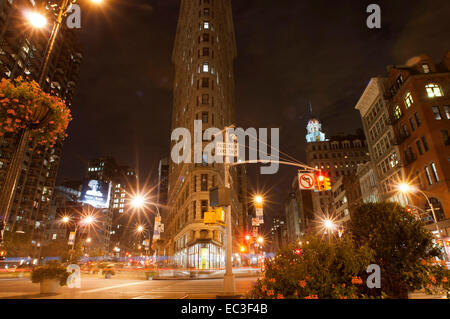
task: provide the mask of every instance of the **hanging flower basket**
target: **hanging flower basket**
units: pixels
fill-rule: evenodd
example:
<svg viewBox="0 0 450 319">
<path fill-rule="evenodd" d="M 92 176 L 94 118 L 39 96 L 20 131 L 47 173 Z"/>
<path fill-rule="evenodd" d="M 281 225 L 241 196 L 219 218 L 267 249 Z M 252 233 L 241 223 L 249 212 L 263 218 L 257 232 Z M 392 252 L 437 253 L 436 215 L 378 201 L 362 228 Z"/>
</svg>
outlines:
<svg viewBox="0 0 450 319">
<path fill-rule="evenodd" d="M 20 77 L 13 80 L 7 79 L 2 79 L 0 83 L 0 137 L 6 133 L 17 134 L 26 128 L 31 129 L 32 132 L 29 145 L 36 146 L 42 149 L 47 150 L 53 147 L 57 141 L 63 141 L 67 135 L 66 130 L 71 119 L 70 109 L 66 106 L 65 102 L 56 96 L 53 96 L 43 91 L 35 81 L 28 81 Z"/>
</svg>

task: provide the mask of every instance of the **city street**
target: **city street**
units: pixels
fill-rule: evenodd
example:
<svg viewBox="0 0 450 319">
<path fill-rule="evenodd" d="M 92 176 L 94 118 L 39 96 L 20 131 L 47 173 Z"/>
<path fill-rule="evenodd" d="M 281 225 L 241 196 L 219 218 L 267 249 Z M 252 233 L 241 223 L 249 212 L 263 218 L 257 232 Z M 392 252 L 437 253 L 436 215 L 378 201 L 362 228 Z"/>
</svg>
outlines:
<svg viewBox="0 0 450 319">
<path fill-rule="evenodd" d="M 32 284 L 30 278 L 0 278 L 0 299 L 214 299 L 223 292 L 223 279 L 178 280 L 155 280 L 151 281 L 143 280 L 115 279 L 93 278 L 86 276 L 82 276 L 80 289 L 63 287 L 59 288 L 59 293 L 54 295 L 41 295 L 39 291 L 39 284 Z M 243 295 L 248 292 L 256 281 L 257 277 L 250 277 L 246 278 L 236 278 L 236 292 Z"/>
</svg>

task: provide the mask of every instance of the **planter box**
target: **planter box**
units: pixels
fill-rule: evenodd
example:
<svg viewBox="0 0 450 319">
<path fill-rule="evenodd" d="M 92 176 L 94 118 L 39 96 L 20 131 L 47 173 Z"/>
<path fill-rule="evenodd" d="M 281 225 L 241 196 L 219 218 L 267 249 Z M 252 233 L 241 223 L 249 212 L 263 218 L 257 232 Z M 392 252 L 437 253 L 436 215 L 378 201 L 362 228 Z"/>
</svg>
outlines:
<svg viewBox="0 0 450 319">
<path fill-rule="evenodd" d="M 59 289 L 60 284 L 59 280 L 55 279 L 44 279 L 40 284 L 40 293 L 42 294 L 57 293 L 58 287 Z"/>
<path fill-rule="evenodd" d="M 159 277 L 158 274 L 158 272 L 154 271 L 148 271 L 150 272 L 145 272 L 146 278 L 147 280 L 151 280 L 156 279 Z"/>
</svg>

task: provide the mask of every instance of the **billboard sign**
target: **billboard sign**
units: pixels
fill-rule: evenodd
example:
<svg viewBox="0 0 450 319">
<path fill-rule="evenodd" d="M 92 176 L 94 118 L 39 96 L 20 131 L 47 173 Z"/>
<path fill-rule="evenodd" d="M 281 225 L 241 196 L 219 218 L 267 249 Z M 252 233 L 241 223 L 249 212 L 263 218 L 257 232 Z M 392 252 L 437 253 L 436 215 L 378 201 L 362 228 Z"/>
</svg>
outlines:
<svg viewBox="0 0 450 319">
<path fill-rule="evenodd" d="M 111 187 L 111 183 L 107 183 L 103 181 L 97 180 L 86 180 L 83 184 L 83 186 L 80 198 L 80 202 L 90 205 L 97 208 L 109 208 L 110 200 Z"/>
</svg>

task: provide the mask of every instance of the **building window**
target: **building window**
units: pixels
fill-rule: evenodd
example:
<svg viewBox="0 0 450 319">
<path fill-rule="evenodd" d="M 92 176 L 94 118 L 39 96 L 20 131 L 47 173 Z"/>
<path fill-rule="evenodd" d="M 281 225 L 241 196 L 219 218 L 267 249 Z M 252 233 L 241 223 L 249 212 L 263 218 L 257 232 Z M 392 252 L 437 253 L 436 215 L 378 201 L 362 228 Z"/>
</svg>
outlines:
<svg viewBox="0 0 450 319">
<path fill-rule="evenodd" d="M 425 166 L 425 172 L 427 179 L 429 185 L 432 185 L 432 182 L 428 166 Z"/>
<path fill-rule="evenodd" d="M 439 182 L 439 178 L 438 176 L 436 167 L 434 163 L 431 163 L 431 166 L 434 178 L 436 182 Z"/>
<path fill-rule="evenodd" d="M 446 145 L 446 146 L 450 145 L 450 139 L 449 135 L 448 130 L 441 130 L 441 134 L 443 139 L 444 145 Z"/>
<path fill-rule="evenodd" d="M 408 92 L 405 97 L 405 104 L 408 109 L 413 103 L 413 99 L 412 96 L 410 92 Z"/>
<path fill-rule="evenodd" d="M 202 97 L 202 104 L 209 104 L 209 95 L 207 94 L 203 94 Z"/>
<path fill-rule="evenodd" d="M 435 120 L 441 120 L 442 118 L 439 107 L 437 106 L 433 106 L 432 109 L 434 116 Z"/>
<path fill-rule="evenodd" d="M 203 56 L 209 56 L 209 48 L 205 47 L 204 49 L 203 47 Z"/>
<path fill-rule="evenodd" d="M 205 29 L 209 29 L 210 25 L 208 24 L 210 23 L 205 21 L 203 24 L 203 28 Z"/>
<path fill-rule="evenodd" d="M 408 136 L 410 135 L 406 125 L 404 123 L 402 126 L 403 135 L 406 137 L 410 137 Z"/>
<path fill-rule="evenodd" d="M 201 177 L 201 191 L 206 191 L 208 190 L 207 179 L 208 175 L 206 174 L 202 174 Z"/>
<path fill-rule="evenodd" d="M 432 98 L 435 97 L 439 97 L 443 95 L 441 89 L 439 85 L 435 84 L 428 84 L 427 86 L 426 84 L 426 89 L 428 97 Z"/>
<path fill-rule="evenodd" d="M 424 73 L 428 73 L 430 72 L 430 68 L 428 64 L 422 64 L 422 68 Z"/>
<path fill-rule="evenodd" d="M 421 156 L 423 153 L 423 149 L 422 149 L 420 141 L 418 141 L 420 140 L 416 141 L 417 148 Z"/>
<path fill-rule="evenodd" d="M 425 151 L 428 151 L 429 149 L 427 141 L 425 136 L 424 135 L 421 139 L 422 141 L 422 143 L 424 147 Z"/>
<path fill-rule="evenodd" d="M 412 116 L 409 120 L 412 131 L 416 131 L 414 130 L 416 129 Z"/>
<path fill-rule="evenodd" d="M 209 63 L 205 62 L 204 64 L 203 62 L 203 66 L 202 69 L 204 73 L 208 73 L 209 71 Z"/>
<path fill-rule="evenodd" d="M 416 112 L 414 115 L 416 120 L 417 126 L 420 127 L 421 123 L 418 113 Z"/>
<path fill-rule="evenodd" d="M 208 209 L 208 201 L 206 200 L 202 200 L 201 203 L 201 219 L 204 219 L 204 214 Z"/>
<path fill-rule="evenodd" d="M 208 88 L 209 86 L 209 79 L 207 78 L 202 78 L 202 88 Z"/>
<path fill-rule="evenodd" d="M 208 119 L 209 115 L 208 117 L 208 112 L 203 112 L 202 115 L 202 123 L 208 123 Z"/>
<path fill-rule="evenodd" d="M 448 106 L 444 106 L 444 111 L 445 117 L 446 119 L 450 119 L 450 107 Z"/>
<path fill-rule="evenodd" d="M 402 116 L 402 113 L 400 107 L 397 105 L 394 109 L 394 115 L 397 120 Z"/>
</svg>

